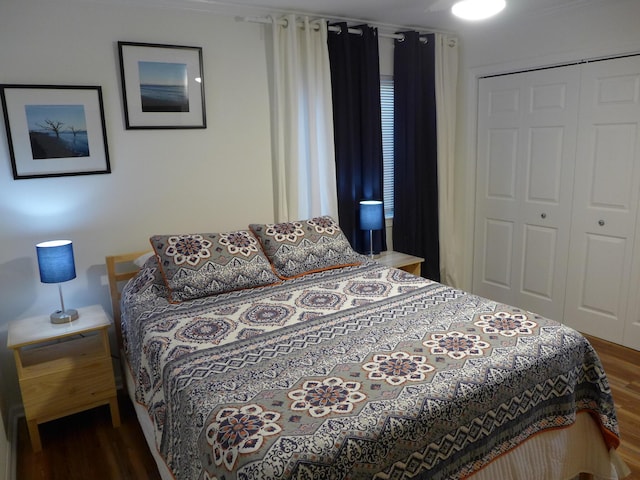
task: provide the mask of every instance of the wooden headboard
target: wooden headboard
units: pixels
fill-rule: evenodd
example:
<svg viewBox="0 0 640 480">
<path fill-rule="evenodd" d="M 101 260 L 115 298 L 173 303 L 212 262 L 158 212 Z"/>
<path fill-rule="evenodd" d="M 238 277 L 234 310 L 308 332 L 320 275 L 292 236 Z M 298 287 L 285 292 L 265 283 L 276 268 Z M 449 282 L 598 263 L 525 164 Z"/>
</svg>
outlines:
<svg viewBox="0 0 640 480">
<path fill-rule="evenodd" d="M 133 262 L 138 257 L 148 252 L 149 250 L 116 255 L 105 256 L 113 315 L 119 349 L 122 347 L 121 326 L 121 312 L 120 308 L 121 290 L 125 282 L 136 275 L 139 269 Z"/>
</svg>

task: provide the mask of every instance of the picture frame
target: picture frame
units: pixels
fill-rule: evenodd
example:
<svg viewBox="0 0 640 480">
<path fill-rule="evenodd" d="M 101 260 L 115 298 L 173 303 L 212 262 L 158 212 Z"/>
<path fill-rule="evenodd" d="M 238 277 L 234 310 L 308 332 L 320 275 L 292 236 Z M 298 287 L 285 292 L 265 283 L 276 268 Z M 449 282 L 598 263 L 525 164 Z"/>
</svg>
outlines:
<svg viewBox="0 0 640 480">
<path fill-rule="evenodd" d="M 201 47 L 156 44 L 118 41 L 118 47 L 123 103 L 126 129 L 187 129 L 206 128 L 206 120 L 204 86 L 202 51 Z"/>
<path fill-rule="evenodd" d="M 105 124 L 101 86 L 36 85 L 0 84 L 0 94 L 14 180 L 25 179 L 111 173 Z"/>
</svg>

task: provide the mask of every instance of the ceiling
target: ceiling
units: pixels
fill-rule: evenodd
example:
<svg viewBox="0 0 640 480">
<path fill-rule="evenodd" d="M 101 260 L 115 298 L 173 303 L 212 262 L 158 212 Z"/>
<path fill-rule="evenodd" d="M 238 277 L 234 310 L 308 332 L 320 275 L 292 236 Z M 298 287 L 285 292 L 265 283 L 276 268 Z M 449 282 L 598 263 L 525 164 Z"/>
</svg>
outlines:
<svg viewBox="0 0 640 480">
<path fill-rule="evenodd" d="M 224 11 L 235 14 L 249 16 L 255 15 L 260 16 L 274 11 L 300 13 L 333 19 L 361 20 L 383 26 L 409 26 L 427 30 L 450 32 L 455 32 L 474 27 L 470 22 L 456 19 L 450 14 L 450 8 L 455 0 L 228 0 L 224 1 L 212 0 L 119 0 L 129 4 L 149 5 L 196 10 Z M 504 19 L 534 19 L 562 11 L 585 8 L 594 4 L 601 4 L 614 0 L 507 0 L 507 8 L 498 16 Z M 92 0 L 113 2 L 118 0 Z"/>
</svg>

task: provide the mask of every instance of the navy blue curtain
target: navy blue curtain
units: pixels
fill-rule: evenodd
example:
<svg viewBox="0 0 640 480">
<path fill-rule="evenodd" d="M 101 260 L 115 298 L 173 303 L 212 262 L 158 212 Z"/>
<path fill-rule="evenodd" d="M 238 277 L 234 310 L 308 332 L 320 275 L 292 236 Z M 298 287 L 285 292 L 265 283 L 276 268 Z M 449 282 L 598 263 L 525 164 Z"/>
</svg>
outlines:
<svg viewBox="0 0 640 480">
<path fill-rule="evenodd" d="M 354 27 L 361 30 L 362 34 L 349 34 L 347 23 L 338 23 L 341 32 L 329 32 L 328 44 L 332 86 L 338 206 L 340 226 L 356 252 L 369 253 L 369 232 L 360 229 L 359 216 L 359 200 L 383 200 L 383 174 L 382 135 L 380 101 L 380 79 L 377 29 L 365 25 Z M 376 254 L 387 249 L 385 229 L 373 231 L 373 249 Z"/>
<path fill-rule="evenodd" d="M 404 40 L 395 40 L 394 55 L 394 212 L 393 239 L 394 250 L 425 258 L 422 268 L 422 276 L 436 281 L 440 281 L 439 264 L 437 154 L 435 91 L 435 35 L 431 34 L 422 37 L 416 32 L 403 32 Z"/>
</svg>

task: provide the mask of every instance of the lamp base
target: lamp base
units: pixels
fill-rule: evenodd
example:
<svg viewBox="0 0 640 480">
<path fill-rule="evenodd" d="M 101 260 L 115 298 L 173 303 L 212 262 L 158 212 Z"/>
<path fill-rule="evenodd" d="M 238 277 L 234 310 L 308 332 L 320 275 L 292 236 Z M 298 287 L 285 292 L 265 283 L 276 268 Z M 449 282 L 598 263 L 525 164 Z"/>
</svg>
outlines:
<svg viewBox="0 0 640 480">
<path fill-rule="evenodd" d="M 372 259 L 374 258 L 373 245 L 373 230 L 369 230 L 369 241 L 370 251 L 369 255 L 370 259 Z"/>
<path fill-rule="evenodd" d="M 67 309 L 63 311 L 62 310 L 58 310 L 54 312 L 50 315 L 50 319 L 51 323 L 56 324 L 69 323 L 79 318 L 79 315 L 76 309 Z"/>
</svg>

